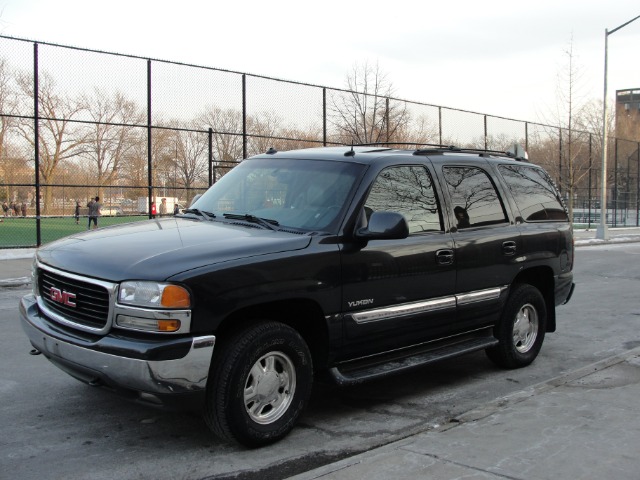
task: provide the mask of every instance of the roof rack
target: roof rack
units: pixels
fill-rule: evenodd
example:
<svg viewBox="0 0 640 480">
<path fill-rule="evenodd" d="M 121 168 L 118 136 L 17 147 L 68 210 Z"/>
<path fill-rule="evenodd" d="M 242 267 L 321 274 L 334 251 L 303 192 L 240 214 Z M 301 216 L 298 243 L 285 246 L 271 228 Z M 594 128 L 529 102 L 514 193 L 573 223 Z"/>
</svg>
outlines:
<svg viewBox="0 0 640 480">
<path fill-rule="evenodd" d="M 451 146 L 447 148 L 425 149 L 418 149 L 412 154 L 417 155 L 424 155 L 436 153 L 443 153 L 449 151 L 453 151 L 461 153 L 475 153 L 481 156 L 486 156 L 490 155 L 506 157 L 519 161 L 523 161 L 528 162 L 528 159 L 522 156 L 516 156 L 513 152 L 507 151 L 492 150 L 476 148 L 460 148 Z"/>
<path fill-rule="evenodd" d="M 467 153 L 475 153 L 481 156 L 492 155 L 506 157 L 519 161 L 529 162 L 525 151 L 520 147 L 514 146 L 512 151 L 511 149 L 507 151 L 482 149 L 480 148 L 464 148 L 453 145 L 433 144 L 429 143 L 407 142 L 375 142 L 371 143 L 363 143 L 350 145 L 353 152 L 353 147 L 385 147 L 389 149 L 393 146 L 411 146 L 415 148 L 414 155 L 421 155 L 436 154 L 448 152 Z M 352 155 L 354 153 L 348 152 Z"/>
<path fill-rule="evenodd" d="M 418 147 L 430 147 L 454 150 L 458 148 L 452 145 L 433 144 L 429 143 L 409 142 L 372 142 L 374 143 L 369 143 L 353 144 L 353 146 L 365 147 L 372 146 L 388 147 L 395 146 L 412 146 L 418 149 Z"/>
</svg>

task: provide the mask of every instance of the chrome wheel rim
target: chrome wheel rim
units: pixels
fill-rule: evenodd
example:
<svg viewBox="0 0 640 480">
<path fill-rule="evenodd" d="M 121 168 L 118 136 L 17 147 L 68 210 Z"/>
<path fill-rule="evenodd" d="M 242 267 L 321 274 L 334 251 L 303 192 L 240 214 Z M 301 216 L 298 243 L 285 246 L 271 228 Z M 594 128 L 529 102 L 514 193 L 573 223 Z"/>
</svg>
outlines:
<svg viewBox="0 0 640 480">
<path fill-rule="evenodd" d="M 530 351 L 534 344 L 537 338 L 539 325 L 537 312 L 534 306 L 530 304 L 526 304 L 521 307 L 516 316 L 513 331 L 513 344 L 516 350 L 520 353 L 526 353 Z"/>
<path fill-rule="evenodd" d="M 282 352 L 270 352 L 256 361 L 252 367 L 245 382 L 244 393 L 244 404 L 247 413 L 252 420 L 259 424 L 269 424 L 278 420 L 287 410 L 291 404 L 296 386 L 296 375 L 295 368 L 290 358 Z"/>
</svg>

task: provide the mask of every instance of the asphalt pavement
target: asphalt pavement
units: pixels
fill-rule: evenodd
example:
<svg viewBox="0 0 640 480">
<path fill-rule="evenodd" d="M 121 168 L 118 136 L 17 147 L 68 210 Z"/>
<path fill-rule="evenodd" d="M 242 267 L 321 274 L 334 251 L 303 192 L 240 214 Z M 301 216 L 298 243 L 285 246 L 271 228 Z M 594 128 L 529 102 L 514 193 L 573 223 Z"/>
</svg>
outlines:
<svg viewBox="0 0 640 480">
<path fill-rule="evenodd" d="M 519 480 L 563 479 L 586 480 L 608 478 L 636 480 L 640 478 L 640 423 L 637 418 L 640 389 L 640 351 L 639 347 L 483 405 L 423 432 L 346 459 L 294 476 L 290 480 L 412 479 L 423 478 L 442 480 L 464 479 Z M 30 284 L 31 265 L 35 249 L 0 250 L 0 288 L 18 287 Z M 610 243 L 640 242 L 640 228 L 609 229 L 610 238 L 606 241 L 597 239 L 595 230 L 574 232 L 576 247 Z"/>
</svg>

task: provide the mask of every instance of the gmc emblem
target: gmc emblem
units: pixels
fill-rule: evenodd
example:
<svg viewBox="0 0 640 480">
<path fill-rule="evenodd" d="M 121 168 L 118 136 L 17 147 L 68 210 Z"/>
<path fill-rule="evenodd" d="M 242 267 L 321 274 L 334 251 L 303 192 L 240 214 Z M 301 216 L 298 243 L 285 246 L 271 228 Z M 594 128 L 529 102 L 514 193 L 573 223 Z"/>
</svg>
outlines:
<svg viewBox="0 0 640 480">
<path fill-rule="evenodd" d="M 75 308 L 76 306 L 75 300 L 76 298 L 76 294 L 64 291 L 61 290 L 55 287 L 50 287 L 50 297 L 52 301 L 66 305 Z"/>
</svg>

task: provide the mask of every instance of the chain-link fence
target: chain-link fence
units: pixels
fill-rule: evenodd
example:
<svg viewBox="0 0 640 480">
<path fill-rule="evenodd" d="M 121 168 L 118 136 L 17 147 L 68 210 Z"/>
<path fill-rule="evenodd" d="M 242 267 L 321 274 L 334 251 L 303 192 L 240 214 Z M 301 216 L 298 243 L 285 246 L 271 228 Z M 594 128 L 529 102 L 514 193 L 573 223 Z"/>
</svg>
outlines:
<svg viewBox="0 0 640 480">
<path fill-rule="evenodd" d="M 589 226 L 599 222 L 601 136 L 590 133 L 420 103 L 218 69 L 0 36 L 0 200 L 3 204 L 0 248 L 35 246 L 87 228 L 87 203 L 97 195 L 103 205 L 100 226 L 151 217 L 154 207 L 158 214 L 171 214 L 174 208 L 186 207 L 195 195 L 202 192 L 244 158 L 273 148 L 280 150 L 337 144 L 393 142 L 407 144 L 443 144 L 505 151 L 512 143 L 524 144 L 532 161 L 546 167 L 573 208 L 574 221 Z M 611 225 L 638 225 L 640 143 L 615 139 L 609 157 L 607 221 Z"/>
</svg>

